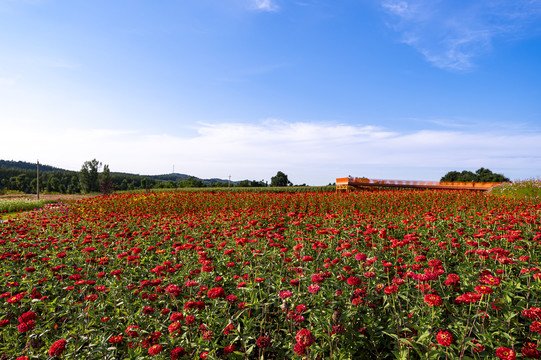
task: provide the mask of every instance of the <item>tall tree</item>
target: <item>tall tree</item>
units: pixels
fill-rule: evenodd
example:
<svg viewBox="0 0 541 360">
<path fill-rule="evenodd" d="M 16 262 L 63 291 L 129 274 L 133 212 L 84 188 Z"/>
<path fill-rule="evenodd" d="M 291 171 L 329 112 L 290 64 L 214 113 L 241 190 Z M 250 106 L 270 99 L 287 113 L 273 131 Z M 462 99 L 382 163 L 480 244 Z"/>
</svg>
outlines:
<svg viewBox="0 0 541 360">
<path fill-rule="evenodd" d="M 93 160 L 85 162 L 82 167 L 79 175 L 82 191 L 86 193 L 94 192 L 98 192 L 100 190 L 99 179 L 99 170 L 102 164 L 94 158 Z"/>
<path fill-rule="evenodd" d="M 288 176 L 284 173 L 280 171 L 278 171 L 276 175 L 277 176 L 272 177 L 270 186 L 272 187 L 277 186 L 275 187 L 286 186 L 292 186 L 292 183 L 288 180 Z"/>
<path fill-rule="evenodd" d="M 103 170 L 101 176 L 100 189 L 101 193 L 106 194 L 111 194 L 114 190 L 114 185 L 111 176 L 110 172 L 109 167 L 106 163 L 103 167 Z"/>
</svg>

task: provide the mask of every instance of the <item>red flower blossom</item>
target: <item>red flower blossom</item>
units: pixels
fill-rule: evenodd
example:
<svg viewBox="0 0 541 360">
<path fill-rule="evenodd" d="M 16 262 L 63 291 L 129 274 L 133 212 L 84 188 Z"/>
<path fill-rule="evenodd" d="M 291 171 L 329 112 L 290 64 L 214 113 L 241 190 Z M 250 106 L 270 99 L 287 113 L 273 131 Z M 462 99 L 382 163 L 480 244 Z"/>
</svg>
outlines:
<svg viewBox="0 0 541 360">
<path fill-rule="evenodd" d="M 234 329 L 234 325 L 231 323 L 229 324 L 224 328 L 223 333 L 224 335 L 228 335 L 231 334 L 231 333 Z"/>
<path fill-rule="evenodd" d="M 188 315 L 185 317 L 185 321 L 187 325 L 190 325 L 194 323 L 195 319 L 196 318 L 192 315 Z"/>
<path fill-rule="evenodd" d="M 448 274 L 447 278 L 444 283 L 446 285 L 451 286 L 455 286 L 459 284 L 460 278 L 458 275 L 454 274 Z"/>
<path fill-rule="evenodd" d="M 109 339 L 109 343 L 119 343 L 123 340 L 123 336 L 121 335 L 115 335 L 117 336 L 113 336 Z"/>
<path fill-rule="evenodd" d="M 149 306 L 144 306 L 142 312 L 145 314 L 152 314 L 155 310 L 155 309 Z"/>
<path fill-rule="evenodd" d="M 266 337 L 260 336 L 257 341 L 256 343 L 259 348 L 264 349 L 270 346 L 271 344 L 270 338 Z"/>
<path fill-rule="evenodd" d="M 502 360 L 514 360 L 516 359 L 516 355 L 514 351 L 511 349 L 504 347 L 499 347 L 496 351 L 495 355 Z"/>
<path fill-rule="evenodd" d="M 465 293 L 465 294 L 458 296 L 455 300 L 455 304 L 460 304 L 465 303 L 467 304 L 476 302 L 480 301 L 481 297 L 481 295 L 477 293 Z"/>
<path fill-rule="evenodd" d="M 537 321 L 534 321 L 530 326 L 530 331 L 535 332 L 541 332 L 541 322 Z"/>
<path fill-rule="evenodd" d="M 310 331 L 306 329 L 302 329 L 297 332 L 297 333 L 295 337 L 296 342 L 301 345 L 307 347 L 311 345 L 315 342 L 315 338 L 311 331 Z"/>
<path fill-rule="evenodd" d="M 177 360 L 181 358 L 186 354 L 186 352 L 183 347 L 176 347 L 178 348 L 174 348 L 171 352 L 170 358 L 173 360 Z"/>
<path fill-rule="evenodd" d="M 152 346 L 151 346 L 148 351 L 149 355 L 155 355 L 159 354 L 162 350 L 163 349 L 161 345 L 157 344 Z"/>
<path fill-rule="evenodd" d="M 31 320 L 29 320 L 25 322 L 19 324 L 17 328 L 19 332 L 24 333 L 32 330 L 35 326 L 35 321 Z"/>
<path fill-rule="evenodd" d="M 211 340 L 213 336 L 213 332 L 209 330 L 207 330 L 203 332 L 203 336 L 202 334 L 204 340 Z"/>
<path fill-rule="evenodd" d="M 494 291 L 493 290 L 490 286 L 486 285 L 479 285 L 475 287 L 476 292 L 477 292 L 480 294 L 490 294 Z"/>
<path fill-rule="evenodd" d="M 18 319 L 19 323 L 22 323 L 37 319 L 37 316 L 35 312 L 33 311 L 29 311 L 20 315 Z"/>
<path fill-rule="evenodd" d="M 442 300 L 440 296 L 435 294 L 426 294 L 424 298 L 424 302 L 428 304 L 430 306 L 439 306 L 442 304 Z"/>
<path fill-rule="evenodd" d="M 437 335 L 437 341 L 440 345 L 445 346 L 450 346 L 453 341 L 453 337 L 452 336 L 449 332 L 444 330 L 440 330 Z"/>
<path fill-rule="evenodd" d="M 494 286 L 498 286 L 499 285 L 501 280 L 500 279 L 499 277 L 496 277 L 492 275 L 484 275 L 486 276 L 482 276 L 479 280 L 479 282 L 490 285 Z"/>
<path fill-rule="evenodd" d="M 139 327 L 134 325 L 129 325 L 125 331 L 125 332 L 127 336 L 132 338 L 137 337 L 139 336 L 138 329 L 139 331 Z"/>
<path fill-rule="evenodd" d="M 182 313 L 176 312 L 174 313 L 172 313 L 170 317 L 170 321 L 174 322 L 178 321 L 182 321 L 184 319 L 184 315 Z"/>
<path fill-rule="evenodd" d="M 48 352 L 50 356 L 61 356 L 64 351 L 65 350 L 67 341 L 65 339 L 62 339 L 58 340 L 52 344 Z"/>
<path fill-rule="evenodd" d="M 477 341 L 476 339 L 472 339 L 473 346 L 472 344 L 472 346 L 474 351 L 477 352 L 481 352 L 485 350 L 485 346 L 484 346 Z"/>
<path fill-rule="evenodd" d="M 224 348 L 224 352 L 225 354 L 229 354 L 234 352 L 236 348 L 235 347 L 232 343 L 231 345 L 229 345 Z"/>
<path fill-rule="evenodd" d="M 175 335 L 180 332 L 181 327 L 181 323 L 179 322 L 173 322 L 168 326 L 168 330 L 171 335 Z"/>
<path fill-rule="evenodd" d="M 521 354 L 526 358 L 538 359 L 541 357 L 541 353 L 537 350 L 537 343 L 527 342 L 521 350 Z"/>
<path fill-rule="evenodd" d="M 525 317 L 529 319 L 541 319 L 541 308 L 534 307 L 530 307 L 532 308 L 525 309 L 521 311 L 521 314 Z"/>
<path fill-rule="evenodd" d="M 208 291 L 207 296 L 212 299 L 219 298 L 225 298 L 225 290 L 221 287 L 216 287 L 209 290 Z"/>
</svg>

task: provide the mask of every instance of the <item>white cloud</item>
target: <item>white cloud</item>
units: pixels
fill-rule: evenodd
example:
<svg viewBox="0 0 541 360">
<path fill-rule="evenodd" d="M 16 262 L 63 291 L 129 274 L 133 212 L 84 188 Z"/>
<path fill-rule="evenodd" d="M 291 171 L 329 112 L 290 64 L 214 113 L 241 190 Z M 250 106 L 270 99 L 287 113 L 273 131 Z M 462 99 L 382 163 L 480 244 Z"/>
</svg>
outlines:
<svg viewBox="0 0 541 360">
<path fill-rule="evenodd" d="M 279 10 L 279 6 L 272 0 L 252 0 L 252 6 L 253 8 L 258 10 L 271 12 L 275 12 Z"/>
<path fill-rule="evenodd" d="M 383 0 L 380 5 L 391 17 L 390 26 L 401 34 L 401 41 L 413 47 L 423 54 L 426 59 L 435 66 L 444 69 L 462 71 L 470 69 L 475 66 L 474 59 L 481 54 L 486 53 L 490 50 L 494 37 L 511 36 L 515 38 L 531 35 L 532 30 L 538 33 L 541 29 L 537 24 L 541 18 L 541 1 L 533 0 L 499 1 L 483 0 L 468 2 L 457 2 L 453 0 Z"/>
<path fill-rule="evenodd" d="M 176 171 L 204 178 L 218 177 L 226 179 L 230 174 L 234 180 L 250 179 L 269 179 L 279 170 L 286 172 L 294 183 L 318 185 L 334 182 L 335 178 L 349 175 L 409 180 L 437 180 L 448 171 L 484 167 L 512 178 L 539 177 L 540 173 L 531 173 L 532 169 L 541 169 L 541 133 L 500 133 L 483 132 L 474 134 L 461 131 L 445 131 L 425 130 L 409 133 L 400 133 L 372 126 L 322 123 L 289 122 L 271 119 L 251 124 L 238 123 L 198 124 L 196 136 L 186 137 L 170 134 L 149 134 L 137 131 L 119 131 L 111 129 L 41 128 L 25 128 L 16 124 L 7 124 L 3 129 L 9 135 L 0 144 L 1 159 L 35 161 L 77 171 L 84 161 L 95 158 L 110 166 L 111 170 L 144 174 L 161 174 L 171 172 L 174 164 Z"/>
</svg>

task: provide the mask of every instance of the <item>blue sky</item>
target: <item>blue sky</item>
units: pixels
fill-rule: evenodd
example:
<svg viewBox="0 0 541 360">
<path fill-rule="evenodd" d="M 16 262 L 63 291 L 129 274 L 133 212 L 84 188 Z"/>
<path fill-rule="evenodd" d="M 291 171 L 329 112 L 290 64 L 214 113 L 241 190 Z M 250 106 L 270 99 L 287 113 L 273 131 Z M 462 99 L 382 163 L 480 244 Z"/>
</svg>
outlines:
<svg viewBox="0 0 541 360">
<path fill-rule="evenodd" d="M 180 0 L 0 0 L 0 159 L 34 161 L 78 171 L 84 161 L 96 158 L 115 171 L 148 174 L 179 172 L 201 177 L 268 180 L 280 169 L 296 184 L 323 185 L 348 175 L 375 178 L 413 180 L 437 180 L 448 171 L 487 168 L 513 179 L 541 177 L 541 0 Z"/>
</svg>

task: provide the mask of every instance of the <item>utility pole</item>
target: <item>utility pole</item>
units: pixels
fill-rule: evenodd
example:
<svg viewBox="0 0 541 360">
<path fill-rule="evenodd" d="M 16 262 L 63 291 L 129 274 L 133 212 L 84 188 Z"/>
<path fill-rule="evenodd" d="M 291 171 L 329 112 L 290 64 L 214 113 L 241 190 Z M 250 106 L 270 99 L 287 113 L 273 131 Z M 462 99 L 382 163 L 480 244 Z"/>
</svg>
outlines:
<svg viewBox="0 0 541 360">
<path fill-rule="evenodd" d="M 229 175 L 228 186 L 229 187 L 230 187 L 231 179 L 231 175 Z"/>
<path fill-rule="evenodd" d="M 37 199 L 39 202 L 39 160 L 37 160 Z"/>
</svg>

